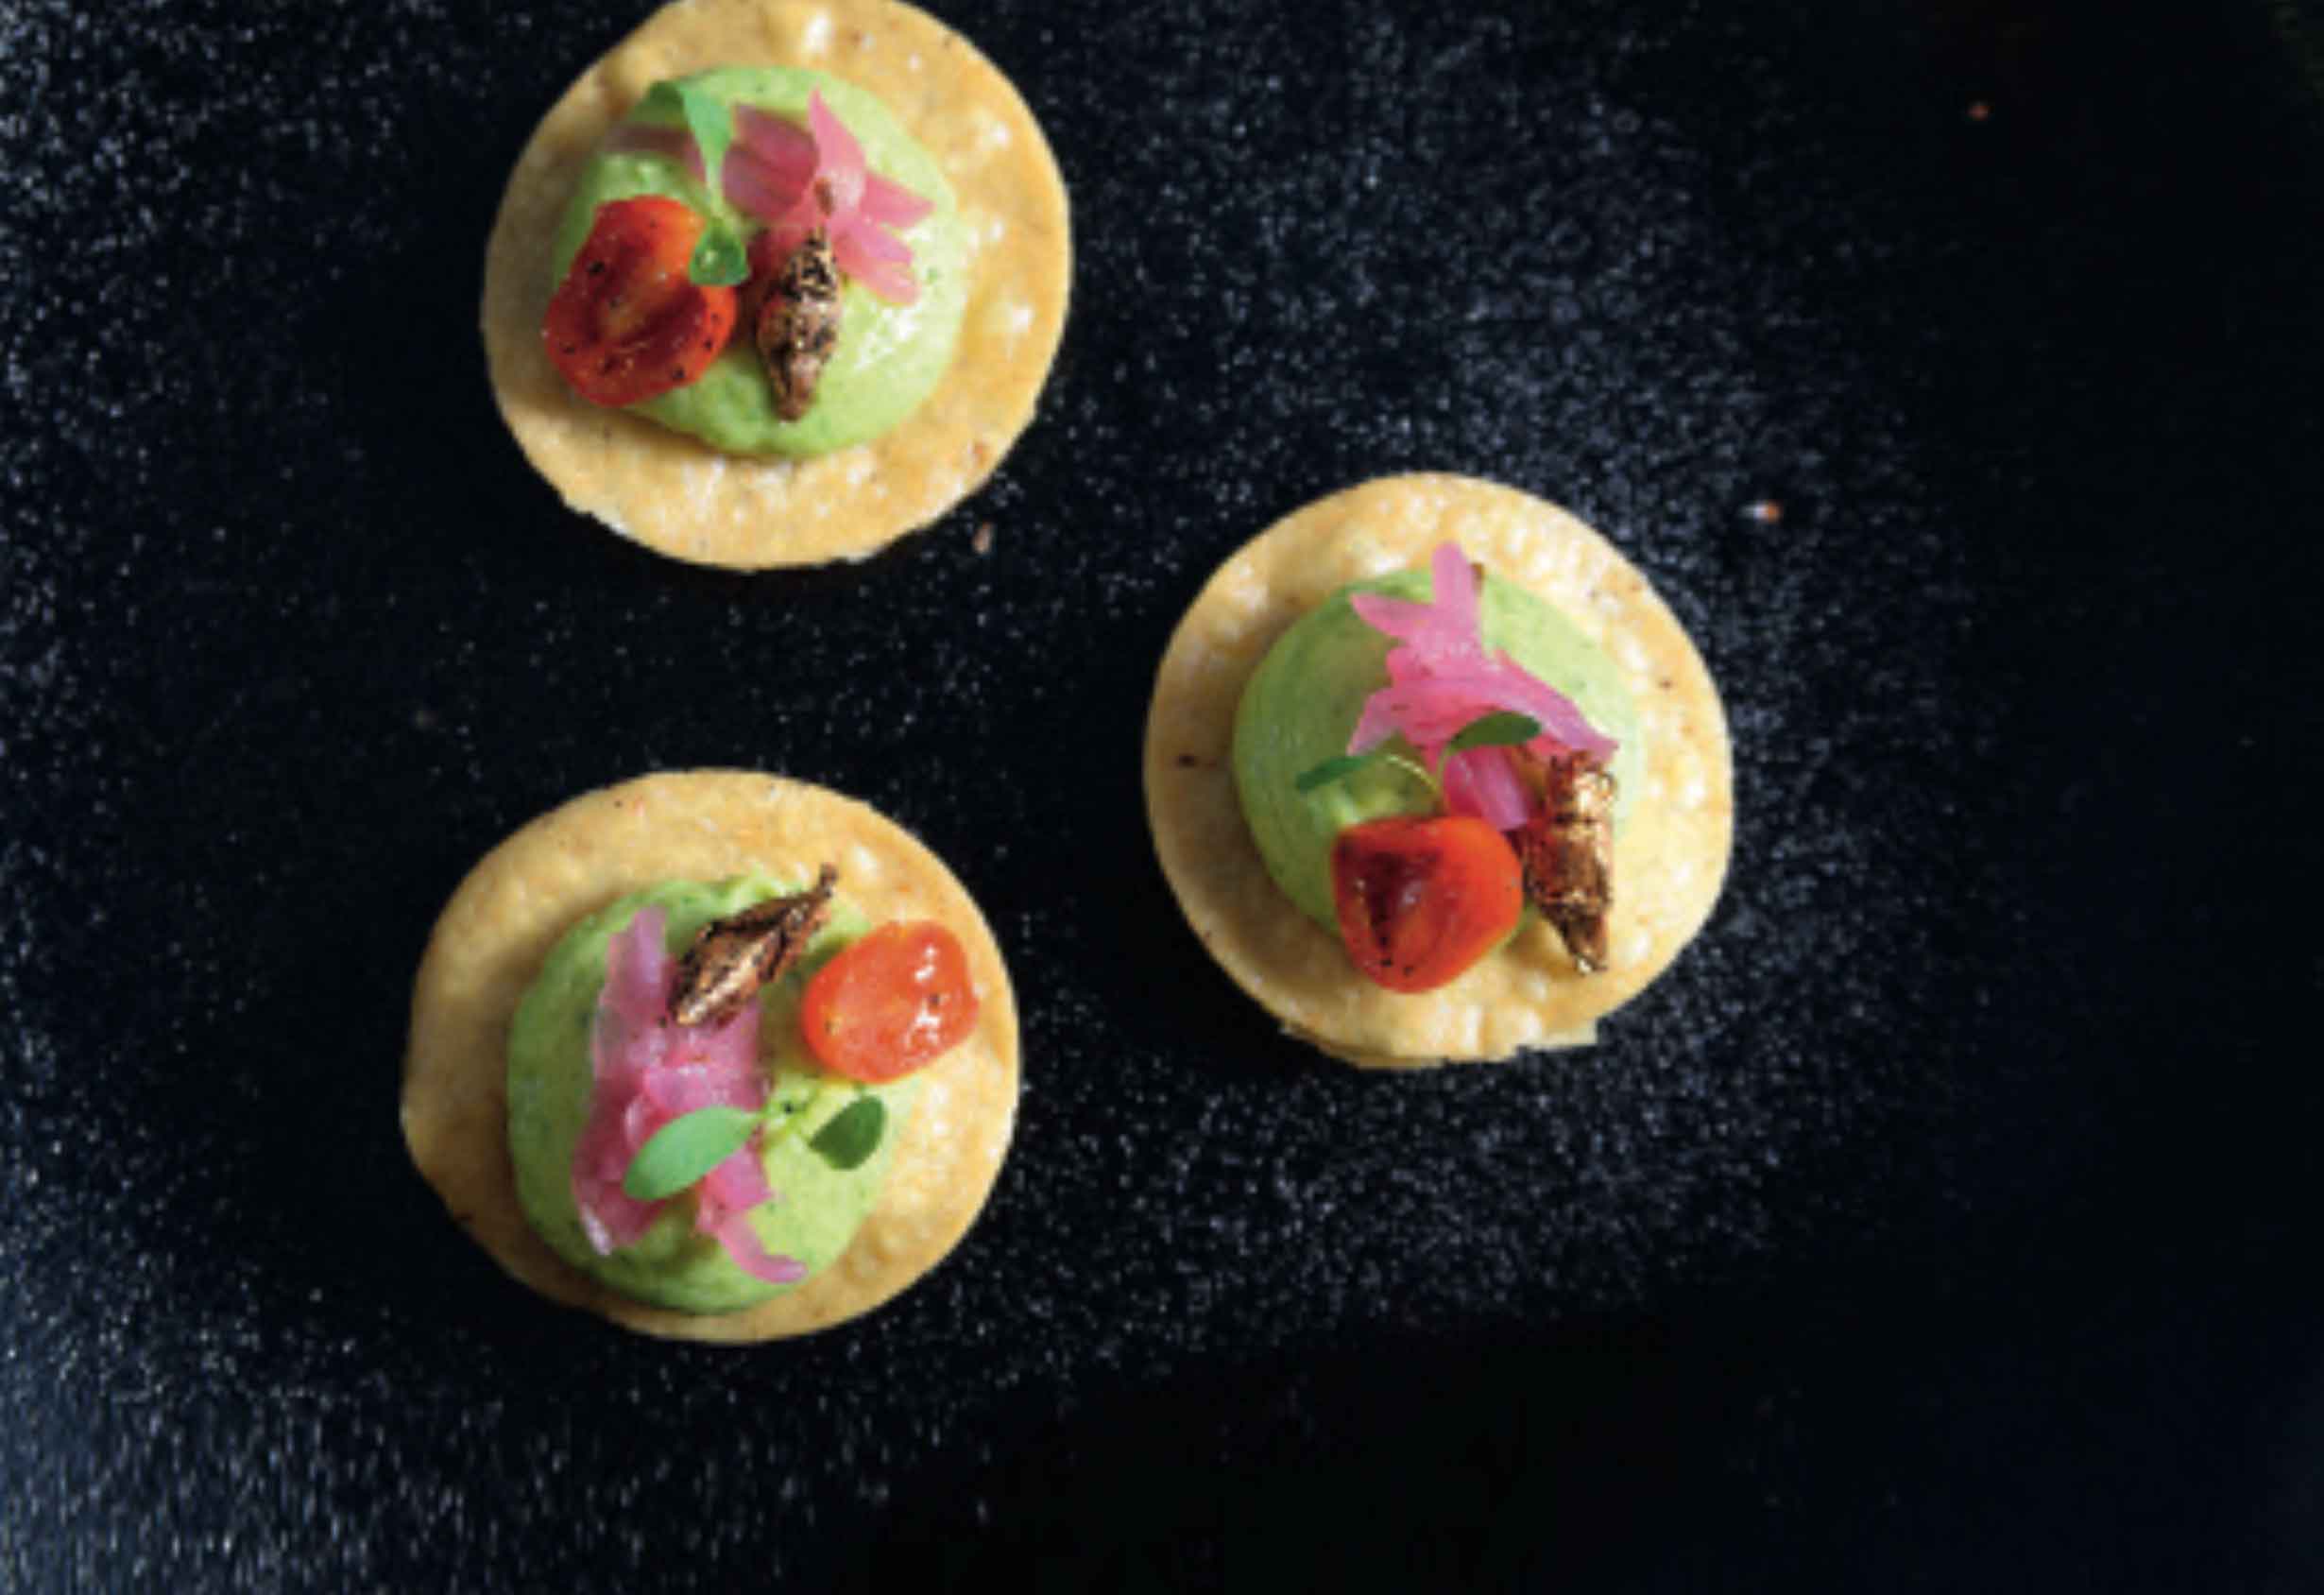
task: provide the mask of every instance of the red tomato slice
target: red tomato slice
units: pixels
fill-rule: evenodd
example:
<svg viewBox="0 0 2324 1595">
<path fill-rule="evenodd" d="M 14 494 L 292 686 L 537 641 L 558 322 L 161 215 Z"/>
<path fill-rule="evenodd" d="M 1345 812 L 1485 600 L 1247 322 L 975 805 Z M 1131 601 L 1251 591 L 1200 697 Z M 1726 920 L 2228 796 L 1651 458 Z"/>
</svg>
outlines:
<svg viewBox="0 0 2324 1595">
<path fill-rule="evenodd" d="M 896 1079 L 925 1065 L 965 1038 L 975 1024 L 979 1008 L 961 945 L 949 931 L 931 920 L 884 923 L 834 956 L 809 982 L 801 1006 L 801 1028 L 809 1049 L 827 1069 L 854 1079 L 875 1084 Z"/>
<path fill-rule="evenodd" d="M 686 268 L 706 224 L 698 214 L 675 198 L 644 196 L 605 203 L 550 304 L 542 331 L 549 357 L 574 390 L 590 403 L 610 406 L 628 405 L 696 381 L 729 340 L 737 316 L 735 289 L 692 283 Z"/>
<path fill-rule="evenodd" d="M 1523 909 L 1522 871 L 1512 847 L 1489 823 L 1473 815 L 1386 818 L 1348 827 L 1336 837 L 1331 857 L 1335 900 L 1343 944 L 1358 969 L 1381 986 L 1402 992 L 1428 991 L 1452 981 L 1512 931 Z"/>
</svg>

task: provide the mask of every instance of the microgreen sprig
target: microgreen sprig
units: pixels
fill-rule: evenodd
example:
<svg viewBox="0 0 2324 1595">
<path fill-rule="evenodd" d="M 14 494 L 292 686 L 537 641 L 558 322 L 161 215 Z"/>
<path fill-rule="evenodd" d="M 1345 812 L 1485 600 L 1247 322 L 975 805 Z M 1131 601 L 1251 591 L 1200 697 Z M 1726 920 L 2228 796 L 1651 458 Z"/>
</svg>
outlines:
<svg viewBox="0 0 2324 1595">
<path fill-rule="evenodd" d="M 623 1190 L 639 1202 L 667 1198 L 693 1185 L 746 1143 L 763 1120 L 760 1112 L 728 1106 L 712 1106 L 689 1112 L 666 1123 L 640 1148 L 624 1175 Z"/>
<path fill-rule="evenodd" d="M 675 111 L 683 120 L 700 154 L 712 209 L 688 266 L 689 280 L 699 285 L 730 286 L 743 282 L 748 274 L 747 249 L 726 209 L 723 190 L 723 166 L 733 137 L 731 111 L 719 99 L 692 83 L 667 79 L 653 86 L 646 97 L 646 106 L 664 113 Z"/>
</svg>

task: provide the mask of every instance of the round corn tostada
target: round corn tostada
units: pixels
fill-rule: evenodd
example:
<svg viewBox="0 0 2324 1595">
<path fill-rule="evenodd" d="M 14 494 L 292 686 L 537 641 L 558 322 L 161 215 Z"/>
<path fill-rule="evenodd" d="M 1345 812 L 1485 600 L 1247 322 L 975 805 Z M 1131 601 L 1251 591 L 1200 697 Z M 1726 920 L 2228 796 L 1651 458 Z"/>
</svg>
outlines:
<svg viewBox="0 0 2324 1595">
<path fill-rule="evenodd" d="M 1040 128 L 1010 82 L 965 40 L 918 9 L 888 0 L 675 0 L 584 73 L 537 128 L 512 172 L 487 247 L 481 317 L 491 383 L 502 413 L 527 457 L 571 506 L 654 550 L 685 561 L 736 569 L 764 569 L 864 557 L 943 514 L 984 482 L 1030 421 L 1060 341 L 1069 291 L 1071 249 L 1066 190 Z M 656 85 L 713 69 L 756 64 L 802 72 L 874 97 L 937 166 L 953 197 L 943 206 L 965 249 L 965 294 L 952 354 L 931 391 L 897 423 L 867 440 L 808 456 L 727 453 L 625 409 L 602 407 L 576 396 L 548 354 L 542 330 L 556 283 L 557 238 L 578 183 L 612 130 Z"/>
<path fill-rule="evenodd" d="M 1236 982 L 1295 1035 L 1349 1062 L 1376 1068 L 1504 1059 L 1521 1051 L 1591 1043 L 1598 1020 L 1639 992 L 1666 968 L 1706 920 L 1724 881 L 1732 830 L 1731 757 L 1725 717 L 1712 678 L 1685 632 L 1642 575 L 1603 537 L 1560 507 L 1508 487 L 1454 475 L 1418 474 L 1375 480 L 1306 506 L 1246 544 L 1213 575 L 1180 624 L 1162 660 L 1148 723 L 1143 771 L 1149 815 L 1163 872 L 1197 935 Z M 1450 541 L 1482 570 L 1546 603 L 1573 634 L 1633 731 L 1617 763 L 1626 790 L 1612 837 L 1612 898 L 1603 918 L 1604 966 L 1584 973 L 1555 929 L 1529 911 L 1512 935 L 1446 984 L 1420 993 L 1391 990 L 1359 973 L 1342 940 L 1293 902 L 1255 837 L 1237 781 L 1238 718 L 1248 686 L 1287 631 L 1350 587 L 1428 568 L 1431 551 Z M 1351 703 L 1325 734 L 1340 753 L 1357 712 Z"/>
<path fill-rule="evenodd" d="M 942 1261 L 973 1224 L 995 1183 L 1012 1135 L 1019 1083 L 1017 1014 L 1000 950 L 969 893 L 923 844 L 864 804 L 813 785 L 754 772 L 711 770 L 652 775 L 579 797 L 525 825 L 485 856 L 457 888 L 435 928 L 417 977 L 402 1104 L 402 1127 L 415 1162 L 454 1217 L 512 1276 L 552 1298 L 653 1335 L 712 1342 L 754 1342 L 812 1332 L 875 1309 Z M 550 960 L 607 911 L 671 883 L 811 875 L 829 864 L 847 904 L 869 921 L 931 920 L 948 930 L 965 955 L 965 977 L 976 1000 L 973 1030 L 916 1074 L 916 1095 L 887 1154 L 885 1178 L 842 1252 L 787 1289 L 735 1312 L 685 1311 L 635 1298 L 573 1265 L 530 1220 L 511 1141 L 512 1035 Z"/>
</svg>

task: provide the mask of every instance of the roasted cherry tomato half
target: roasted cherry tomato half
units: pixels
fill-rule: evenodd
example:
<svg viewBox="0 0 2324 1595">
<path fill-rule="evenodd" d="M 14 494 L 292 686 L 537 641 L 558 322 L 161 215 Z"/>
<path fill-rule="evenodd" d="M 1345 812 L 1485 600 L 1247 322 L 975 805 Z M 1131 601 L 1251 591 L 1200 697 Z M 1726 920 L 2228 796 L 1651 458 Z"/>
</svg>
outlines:
<svg viewBox="0 0 2324 1595">
<path fill-rule="evenodd" d="M 800 1011 L 805 1041 L 818 1061 L 833 1072 L 877 1085 L 920 1068 L 965 1038 L 975 1024 L 979 1007 L 961 944 L 948 929 L 931 920 L 884 923 L 831 958 L 809 982 Z"/>
<path fill-rule="evenodd" d="M 550 303 L 542 332 L 550 359 L 581 398 L 605 406 L 628 405 L 696 381 L 726 346 L 735 326 L 737 304 L 735 288 L 695 283 L 688 277 L 688 265 L 704 229 L 704 219 L 686 204 L 664 197 L 645 196 L 607 202 L 598 208 L 592 229 Z"/>
<path fill-rule="evenodd" d="M 1378 985 L 1401 992 L 1426 992 L 1455 979 L 1500 942 L 1517 924 L 1524 903 L 1520 865 L 1511 844 L 1487 822 L 1473 815 L 1385 818 L 1348 827 L 1336 837 L 1331 857 L 1335 902 L 1343 943 L 1357 968 Z"/>
</svg>

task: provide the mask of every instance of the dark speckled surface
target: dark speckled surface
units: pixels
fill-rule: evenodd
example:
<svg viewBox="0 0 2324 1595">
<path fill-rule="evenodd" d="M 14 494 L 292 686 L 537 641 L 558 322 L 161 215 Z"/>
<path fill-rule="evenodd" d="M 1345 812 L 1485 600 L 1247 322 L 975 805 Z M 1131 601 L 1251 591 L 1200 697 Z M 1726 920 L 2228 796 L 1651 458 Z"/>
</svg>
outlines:
<svg viewBox="0 0 2324 1595">
<path fill-rule="evenodd" d="M 2309 1155 L 2318 1116 L 2316 510 L 2324 14 L 2289 0 L 2118 10 L 2075 0 L 1930 0 L 1849 7 L 1607 3 L 942 8 L 1013 77 L 1046 126 L 1072 188 L 1080 253 L 1073 320 L 1037 423 L 988 489 L 930 532 L 857 569 L 740 579 L 664 564 L 564 513 L 494 416 L 474 328 L 483 241 L 507 167 L 539 112 L 645 6 L 0 1 L 0 1586 L 36 1590 L 696 1588 L 931 1586 L 996 1570 L 1066 1588 L 1359 1584 L 1633 1589 L 2313 1588 L 2324 1582 L 2324 1302 Z M 654 767 L 759 763 L 858 793 L 923 833 L 983 899 L 1025 1003 L 1027 1089 L 1015 1155 L 967 1246 L 890 1311 L 812 1342 L 740 1355 L 639 1340 L 535 1301 L 458 1235 L 404 1158 L 394 1112 L 408 982 L 434 913 L 479 852 L 565 796 Z M 1423 467 L 1494 475 L 1567 504 L 1630 551 L 1697 635 L 1734 723 L 1741 815 L 1734 877 L 1703 941 L 1588 1055 L 1412 1079 L 1358 1075 L 1279 1039 L 1194 946 L 1152 862 L 1137 789 L 1138 728 L 1163 641 L 1214 563 L 1282 512 L 1365 475 Z"/>
</svg>

